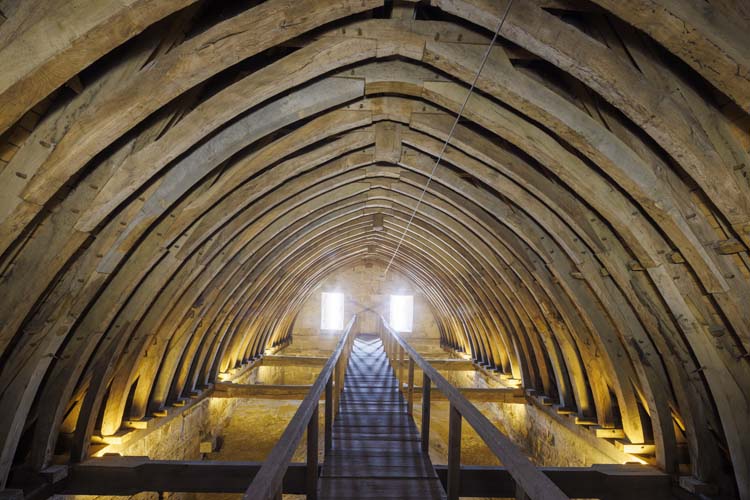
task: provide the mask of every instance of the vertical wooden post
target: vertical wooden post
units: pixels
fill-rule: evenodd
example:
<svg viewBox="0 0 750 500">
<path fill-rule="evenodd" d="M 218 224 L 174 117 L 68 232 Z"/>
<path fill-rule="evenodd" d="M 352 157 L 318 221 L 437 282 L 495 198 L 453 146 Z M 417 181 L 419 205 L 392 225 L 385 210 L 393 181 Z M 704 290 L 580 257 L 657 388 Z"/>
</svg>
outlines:
<svg viewBox="0 0 750 500">
<path fill-rule="evenodd" d="M 458 500 L 460 488 L 461 435 L 462 417 L 456 407 L 451 402 L 449 412 L 449 429 L 448 446 L 447 497 L 448 500 Z"/>
<path fill-rule="evenodd" d="M 408 389 L 407 387 L 408 395 L 408 400 L 407 411 L 408 415 L 413 415 L 413 403 L 414 381 L 414 360 L 409 355 L 408 374 Z"/>
<path fill-rule="evenodd" d="M 344 385 L 345 375 L 348 365 L 348 356 L 346 360 L 341 360 L 338 371 L 338 381 L 337 379 L 338 390 L 337 388 L 339 401 L 342 396 Z"/>
<path fill-rule="evenodd" d="M 422 392 L 422 428 L 421 430 L 422 450 L 426 455 L 429 451 L 430 427 L 431 382 L 431 381 L 427 374 L 423 371 Z"/>
<path fill-rule="evenodd" d="M 318 406 L 316 406 L 307 427 L 307 460 L 306 483 L 306 495 L 308 500 L 317 500 L 318 476 L 318 436 L 319 414 Z"/>
<path fill-rule="evenodd" d="M 346 356 L 341 365 L 339 371 L 339 387 L 338 391 L 339 395 L 339 402 L 342 397 L 343 392 L 344 388 L 346 374 L 352 348 L 351 344 L 346 351 Z"/>
<path fill-rule="evenodd" d="M 354 336 L 350 335 L 347 339 L 340 360 L 339 372 L 340 392 L 340 397 L 343 390 L 344 383 L 349 361 L 353 347 L 353 342 Z"/>
<path fill-rule="evenodd" d="M 399 343 L 397 348 L 398 352 L 398 357 L 397 361 L 398 365 L 398 370 L 397 375 L 399 391 L 403 392 L 403 372 L 404 350 Z"/>
<path fill-rule="evenodd" d="M 326 459 L 328 458 L 332 449 L 332 436 L 333 414 L 333 376 L 331 375 L 328 380 L 325 389 L 325 403 L 324 426 L 324 451 Z"/>
<path fill-rule="evenodd" d="M 337 395 L 338 385 L 337 387 L 338 382 L 337 378 L 338 366 L 338 361 L 334 367 L 332 375 L 333 394 L 332 396 L 333 402 L 332 407 L 335 415 L 337 414 L 338 400 Z"/>
</svg>

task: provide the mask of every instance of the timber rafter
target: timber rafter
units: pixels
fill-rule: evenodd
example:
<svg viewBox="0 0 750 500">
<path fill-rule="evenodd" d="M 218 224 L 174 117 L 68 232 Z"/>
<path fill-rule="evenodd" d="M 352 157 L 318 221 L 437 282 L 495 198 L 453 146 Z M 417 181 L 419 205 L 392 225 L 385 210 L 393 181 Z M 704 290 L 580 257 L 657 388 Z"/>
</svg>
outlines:
<svg viewBox="0 0 750 500">
<path fill-rule="evenodd" d="M 14 459 L 41 469 L 51 462 L 60 431 L 73 434 L 72 459 L 85 460 L 93 434 L 114 435 L 124 422 L 143 418 L 218 380 L 218 374 L 257 359 L 267 347 L 288 341 L 297 314 L 325 275 L 366 261 L 388 263 L 410 219 L 506 1 L 439 0 L 392 8 L 377 0 L 266 0 L 224 17 L 206 2 L 160 0 L 119 2 L 83 0 L 69 11 L 61 1 L 23 3 L 0 24 L 0 61 L 9 62 L 0 83 L 0 289 L 0 408 L 14 408 L 0 413 L 0 485 L 4 484 Z M 742 411 L 750 402 L 750 183 L 750 68 L 746 11 L 692 0 L 565 1 L 516 0 L 446 152 L 393 262 L 394 270 L 415 284 L 428 300 L 445 346 L 468 353 L 475 362 L 512 377 L 582 419 L 622 431 L 631 444 L 655 444 L 654 464 L 670 474 L 681 470 L 679 447 L 686 443 L 693 477 L 750 500 L 750 423 Z M 372 217 L 383 216 L 383 231 L 373 231 Z M 732 475 L 720 464 L 731 461 Z"/>
</svg>

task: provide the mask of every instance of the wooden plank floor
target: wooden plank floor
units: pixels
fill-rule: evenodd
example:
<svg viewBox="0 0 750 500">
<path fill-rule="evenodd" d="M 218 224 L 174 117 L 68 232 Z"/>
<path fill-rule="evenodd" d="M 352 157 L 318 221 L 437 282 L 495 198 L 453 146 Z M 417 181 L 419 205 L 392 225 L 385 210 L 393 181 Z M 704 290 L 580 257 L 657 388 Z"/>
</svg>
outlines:
<svg viewBox="0 0 750 500">
<path fill-rule="evenodd" d="M 428 456 L 422 454 L 419 433 L 413 420 L 407 413 L 407 404 L 398 388 L 398 382 L 387 360 L 381 340 L 377 336 L 361 335 L 355 340 L 347 371 L 339 411 L 334 423 L 332 453 L 327 457 L 322 470 L 319 497 L 324 500 L 376 498 L 428 500 L 447 498 Z"/>
</svg>

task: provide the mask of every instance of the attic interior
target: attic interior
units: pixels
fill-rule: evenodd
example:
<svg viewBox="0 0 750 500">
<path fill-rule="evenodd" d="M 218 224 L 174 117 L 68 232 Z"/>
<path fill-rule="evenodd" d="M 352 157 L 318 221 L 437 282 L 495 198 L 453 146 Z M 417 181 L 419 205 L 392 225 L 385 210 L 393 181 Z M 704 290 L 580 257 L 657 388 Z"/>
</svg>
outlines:
<svg viewBox="0 0 750 500">
<path fill-rule="evenodd" d="M 0 500 L 87 495 L 157 499 L 306 498 L 750 499 L 750 2 L 738 0 L 0 0 L 0 420 Z"/>
</svg>

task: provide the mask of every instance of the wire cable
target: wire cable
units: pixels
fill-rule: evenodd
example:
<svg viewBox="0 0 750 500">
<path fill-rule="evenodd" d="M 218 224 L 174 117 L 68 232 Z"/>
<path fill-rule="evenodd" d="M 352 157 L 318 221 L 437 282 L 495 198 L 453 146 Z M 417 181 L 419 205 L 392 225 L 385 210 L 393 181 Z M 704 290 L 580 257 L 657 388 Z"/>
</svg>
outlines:
<svg viewBox="0 0 750 500">
<path fill-rule="evenodd" d="M 421 194 L 394 251 L 382 276 L 385 278 L 393 262 L 401 247 L 406 235 L 409 230 L 417 211 L 421 205 L 424 197 L 438 167 L 443 158 L 467 104 L 475 88 L 479 77 L 489 57 L 491 50 L 495 43 L 509 13 L 514 0 L 510 0 L 502 16 L 486 50 L 475 75 L 465 98 L 452 125 L 447 138 L 443 145 Z"/>
</svg>

